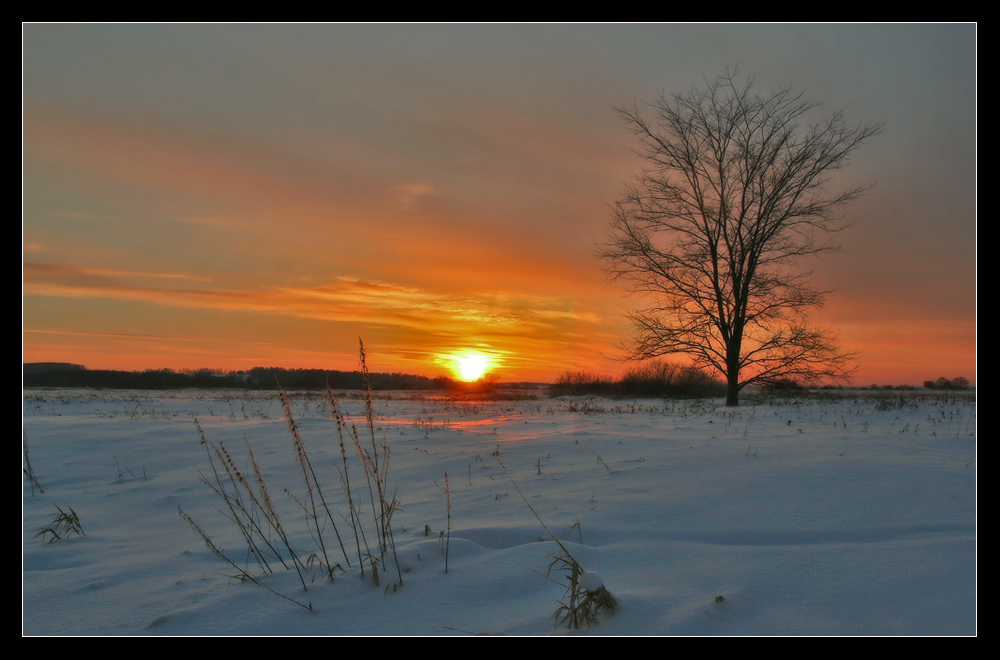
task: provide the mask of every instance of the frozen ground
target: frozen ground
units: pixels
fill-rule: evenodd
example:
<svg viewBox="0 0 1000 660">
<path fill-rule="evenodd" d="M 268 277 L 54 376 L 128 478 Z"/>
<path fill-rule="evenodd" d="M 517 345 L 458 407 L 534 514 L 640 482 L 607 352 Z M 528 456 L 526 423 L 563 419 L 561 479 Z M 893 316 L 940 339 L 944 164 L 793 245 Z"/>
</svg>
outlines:
<svg viewBox="0 0 1000 660">
<path fill-rule="evenodd" d="M 179 505 L 239 564 L 247 558 L 240 531 L 218 511 L 222 501 L 199 481 L 211 469 L 193 419 L 198 419 L 209 442 L 229 448 L 242 469 L 248 466 L 244 436 L 251 446 L 295 548 L 312 545 L 301 511 L 283 490 L 304 499 L 306 492 L 279 400 L 271 393 L 24 391 L 23 423 L 31 465 L 45 494 L 33 493 L 22 477 L 23 633 L 31 635 L 336 635 L 567 634 L 551 618 L 566 589 L 543 576 L 557 548 L 493 456 L 498 454 L 541 519 L 586 570 L 598 572 L 619 604 L 589 635 L 798 635 L 977 634 L 976 476 L 976 408 L 973 399 L 917 397 L 769 403 L 729 410 L 714 402 L 617 401 L 576 398 L 484 402 L 434 401 L 397 393 L 376 402 L 378 432 L 392 447 L 389 482 L 402 508 L 392 517 L 404 586 L 384 593 L 396 570 L 386 566 L 380 588 L 360 577 L 355 563 L 331 583 L 317 575 L 305 593 L 294 571 L 280 570 L 262 579 L 269 587 L 312 606 L 311 613 L 250 582 L 241 582 L 178 514 Z M 329 406 L 318 393 L 294 393 L 295 416 L 325 493 L 341 515 L 348 515 L 334 465 L 340 454 Z M 76 511 L 85 534 L 46 544 L 35 533 L 51 524 L 58 508 Z M 449 572 L 445 575 L 440 532 L 447 527 L 444 472 L 452 489 Z M 342 394 L 341 409 L 361 427 L 364 404 L 352 394 Z M 355 453 L 348 457 L 355 492 L 363 488 Z"/>
</svg>

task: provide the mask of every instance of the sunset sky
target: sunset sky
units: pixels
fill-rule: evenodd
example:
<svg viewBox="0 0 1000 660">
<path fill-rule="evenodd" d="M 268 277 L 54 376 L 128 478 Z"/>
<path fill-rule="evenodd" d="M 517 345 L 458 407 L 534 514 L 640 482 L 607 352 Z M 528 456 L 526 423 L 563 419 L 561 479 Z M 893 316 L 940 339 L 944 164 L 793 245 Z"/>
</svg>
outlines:
<svg viewBox="0 0 1000 660">
<path fill-rule="evenodd" d="M 940 376 L 976 378 L 976 25 L 23 25 L 22 361 L 68 361 L 92 368 L 357 368 L 357 337 L 365 340 L 371 370 L 453 376 L 459 355 L 483 353 L 503 379 L 549 381 L 568 369 L 620 374 L 619 343 L 628 336 L 627 311 L 645 304 L 607 277 L 596 252 L 608 229 L 609 208 L 642 165 L 630 133 L 613 108 L 702 84 L 735 64 L 766 90 L 789 85 L 854 122 L 884 122 L 884 132 L 864 145 L 832 188 L 876 183 L 871 192 L 845 209 L 851 227 L 840 236 L 841 251 L 806 264 L 818 287 L 834 290 L 813 319 L 839 333 L 843 348 L 861 352 L 855 383 L 917 384 Z"/>
</svg>

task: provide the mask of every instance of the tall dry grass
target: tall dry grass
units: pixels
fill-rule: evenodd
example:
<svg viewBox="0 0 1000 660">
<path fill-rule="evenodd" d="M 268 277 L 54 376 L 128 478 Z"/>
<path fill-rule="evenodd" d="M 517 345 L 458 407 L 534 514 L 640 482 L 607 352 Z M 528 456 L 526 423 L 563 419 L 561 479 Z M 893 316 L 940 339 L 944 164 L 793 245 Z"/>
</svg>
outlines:
<svg viewBox="0 0 1000 660">
<path fill-rule="evenodd" d="M 277 383 L 277 389 L 306 494 L 298 497 L 288 487 L 283 490 L 302 512 L 301 529 L 292 530 L 281 520 L 260 467 L 248 442 L 246 448 L 251 475 L 246 474 L 223 443 L 216 445 L 207 439 L 199 422 L 194 420 L 211 469 L 210 475 L 201 474 L 201 480 L 222 501 L 219 509 L 239 530 L 245 549 L 243 564 L 217 546 L 206 531 L 187 513 L 178 506 L 179 515 L 197 532 L 212 552 L 237 571 L 234 578 L 255 583 L 311 611 L 311 605 L 272 590 L 262 579 L 279 565 L 286 570 L 295 570 L 305 593 L 317 570 L 327 581 L 356 568 L 361 577 L 369 577 L 380 587 L 391 565 L 396 576 L 386 587 L 386 591 L 398 589 L 403 583 L 392 527 L 392 515 L 400 506 L 395 496 L 389 496 L 389 461 L 391 453 L 386 438 L 377 439 L 371 386 L 363 343 L 359 343 L 359 356 L 364 379 L 365 431 L 362 437 L 354 423 L 348 424 L 331 389 L 327 387 L 327 396 L 338 437 L 340 465 L 334 463 L 347 516 L 339 514 L 336 502 L 329 501 L 295 418 L 290 395 Z M 371 514 L 364 514 L 350 482 L 351 471 L 347 444 L 353 444 L 368 490 Z M 356 562 L 352 563 L 337 521 L 339 515 L 353 534 Z"/>
</svg>

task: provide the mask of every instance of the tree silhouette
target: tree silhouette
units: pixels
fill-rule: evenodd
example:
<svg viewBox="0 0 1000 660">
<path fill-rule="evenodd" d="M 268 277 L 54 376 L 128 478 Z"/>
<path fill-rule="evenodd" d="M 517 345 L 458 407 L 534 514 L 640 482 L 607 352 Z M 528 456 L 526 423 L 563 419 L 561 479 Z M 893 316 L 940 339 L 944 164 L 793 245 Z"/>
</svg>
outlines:
<svg viewBox="0 0 1000 660">
<path fill-rule="evenodd" d="M 627 345 L 630 358 L 641 359 L 671 354 L 688 354 L 697 366 L 716 370 L 727 379 L 727 405 L 738 405 L 739 392 L 747 385 L 790 378 L 807 383 L 824 379 L 845 380 L 852 372 L 849 355 L 838 350 L 833 335 L 808 323 L 808 312 L 821 304 L 825 293 L 808 285 L 810 272 L 801 270 L 800 260 L 834 248 L 831 235 L 844 228 L 839 207 L 861 195 L 869 186 L 827 193 L 830 175 L 844 167 L 857 146 L 880 131 L 881 125 L 850 125 L 840 111 L 818 124 L 805 121 L 817 105 L 787 88 L 765 93 L 757 90 L 753 78 L 744 80 L 732 69 L 704 87 L 659 98 L 649 105 L 656 118 L 648 122 L 636 107 L 617 109 L 639 140 L 646 167 L 613 208 L 608 240 L 601 248 L 611 278 L 627 280 L 633 292 L 648 295 L 652 305 L 630 315 L 635 333 Z"/>
</svg>

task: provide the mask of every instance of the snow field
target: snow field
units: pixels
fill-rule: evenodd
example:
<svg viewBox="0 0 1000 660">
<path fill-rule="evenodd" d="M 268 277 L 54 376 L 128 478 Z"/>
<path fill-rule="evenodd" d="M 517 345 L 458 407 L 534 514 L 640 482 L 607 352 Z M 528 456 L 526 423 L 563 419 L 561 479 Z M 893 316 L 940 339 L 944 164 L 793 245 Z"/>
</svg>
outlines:
<svg viewBox="0 0 1000 660">
<path fill-rule="evenodd" d="M 229 578 L 236 571 L 216 557 L 176 511 L 181 505 L 235 562 L 247 560 L 240 531 L 218 511 L 221 501 L 198 480 L 210 467 L 193 421 L 196 416 L 210 442 L 224 444 L 238 462 L 246 460 L 245 435 L 296 548 L 313 546 L 301 512 L 283 490 L 304 496 L 302 477 L 277 395 L 257 392 L 106 392 L 53 390 L 24 392 L 22 419 L 31 465 L 45 493 L 33 495 L 22 477 L 23 633 L 28 634 L 303 634 L 327 635 L 566 634 L 551 618 L 566 589 L 543 577 L 557 548 L 493 456 L 498 454 L 545 525 L 618 600 L 617 612 L 583 634 L 628 635 L 651 634 L 976 634 L 976 409 L 974 399 L 921 396 L 765 403 L 728 410 L 717 402 L 624 401 L 584 398 L 465 402 L 392 393 L 376 402 L 378 433 L 392 446 L 388 485 L 403 507 L 392 517 L 404 585 L 394 594 L 361 579 L 355 564 L 330 584 L 317 575 L 305 593 L 294 571 L 280 570 L 264 578 L 270 588 L 313 606 L 310 613 L 251 583 Z M 343 517 L 348 512 L 334 466 L 341 460 L 334 423 L 320 393 L 292 393 L 296 419 L 327 498 Z M 86 535 L 46 544 L 34 535 L 57 515 L 55 505 L 76 510 Z M 448 575 L 439 534 L 446 528 L 445 471 L 450 480 L 452 517 Z M 364 403 L 351 393 L 340 393 L 341 411 L 361 427 Z M 364 486 L 355 452 L 347 455 L 356 499 Z M 354 535 L 339 526 L 346 545 Z"/>
</svg>

